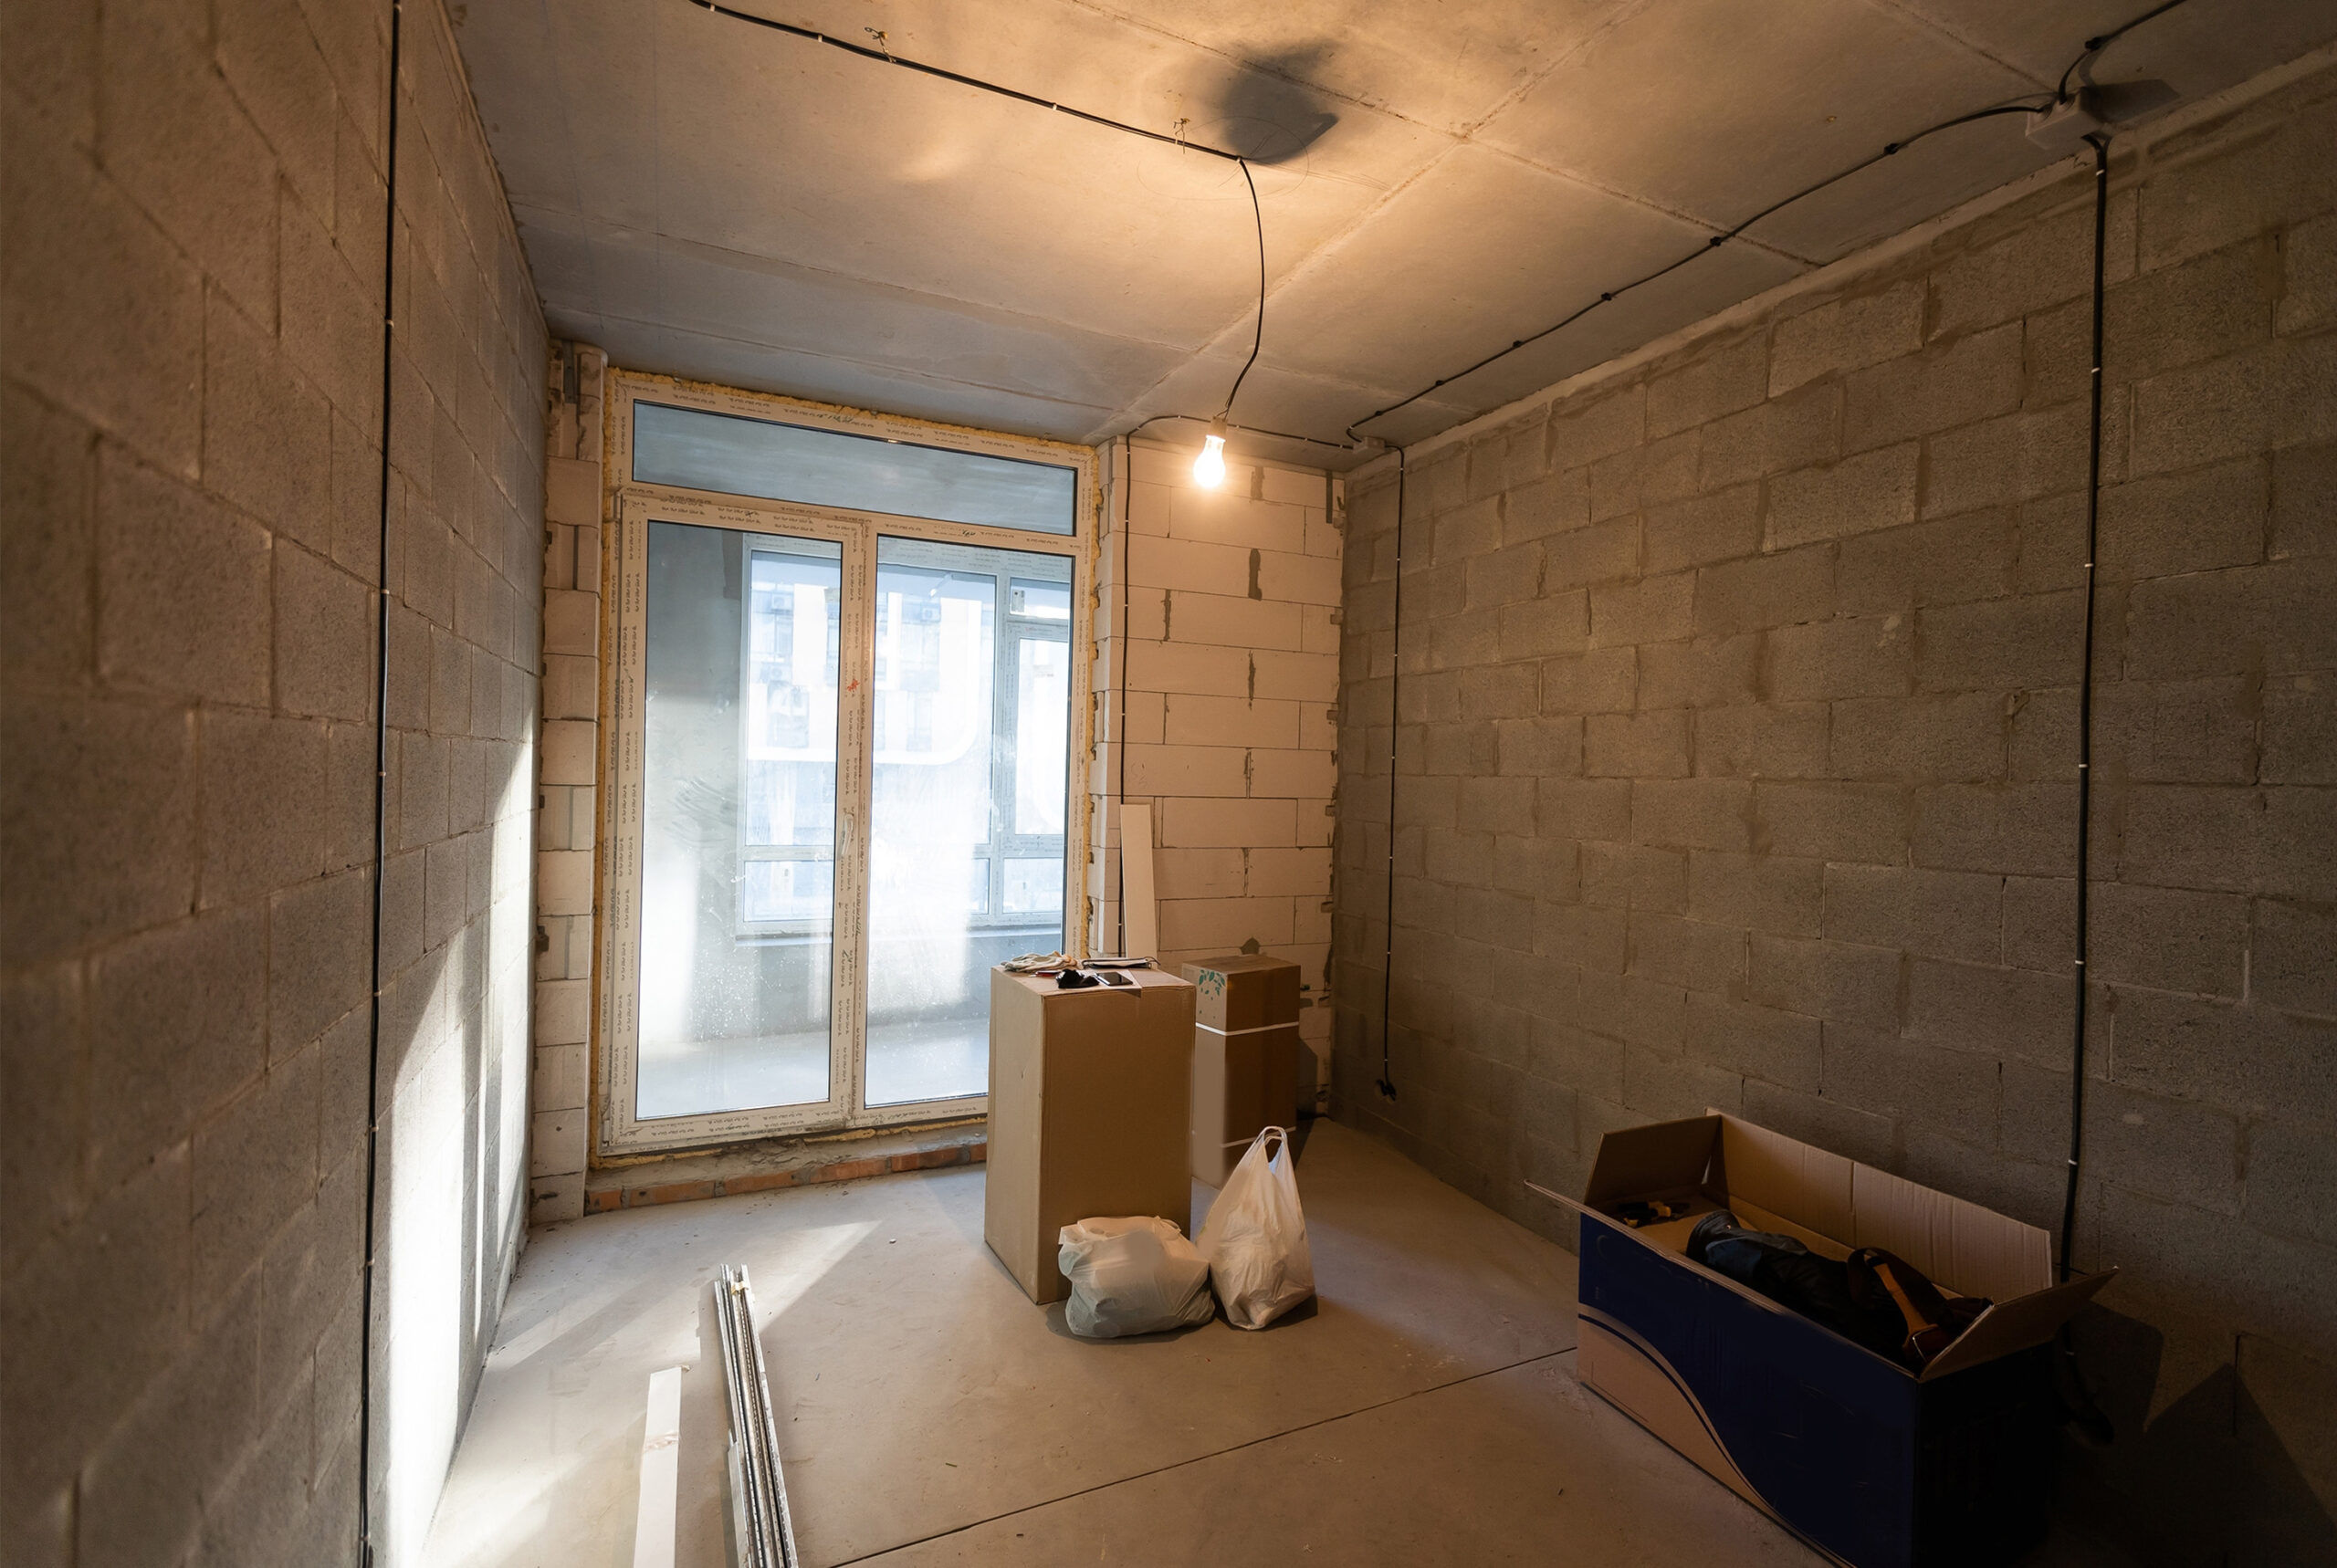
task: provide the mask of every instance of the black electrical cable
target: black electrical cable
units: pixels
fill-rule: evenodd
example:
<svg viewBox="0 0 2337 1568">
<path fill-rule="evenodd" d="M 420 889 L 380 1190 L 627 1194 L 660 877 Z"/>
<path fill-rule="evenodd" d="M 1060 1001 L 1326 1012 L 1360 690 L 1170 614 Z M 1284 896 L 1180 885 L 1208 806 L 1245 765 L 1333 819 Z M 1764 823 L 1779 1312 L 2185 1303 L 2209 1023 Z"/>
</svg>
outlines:
<svg viewBox="0 0 2337 1568">
<path fill-rule="evenodd" d="M 2164 0 L 2164 4 L 2138 16 L 2105 33 L 2085 40 L 2084 48 L 2061 75 L 2056 89 L 2056 102 L 2067 101 L 2070 97 L 2070 84 L 2076 72 L 2110 44 L 2132 30 L 2185 4 L 2188 0 Z"/>
<path fill-rule="evenodd" d="M 1145 417 L 1119 437 L 1127 440 L 1155 423 L 1171 422 L 1192 423 L 1212 427 L 1221 424 L 1226 430 L 1273 439 L 1314 445 L 1341 452 L 1350 452 L 1355 449 L 1344 442 L 1334 442 L 1260 427 L 1249 426 L 1238 423 L 1217 421 L 1205 416 L 1185 413 L 1158 413 Z"/>
<path fill-rule="evenodd" d="M 2044 104 L 2006 103 L 1944 120 L 1885 146 L 1881 152 L 1794 193 L 1709 238 L 1703 246 L 1642 277 L 1606 291 L 1559 320 L 1434 382 L 1412 394 L 1357 419 L 1346 427 L 1347 451 L 1362 443 L 1359 427 L 1403 409 L 1441 389 L 1567 327 L 1598 307 L 1668 276 L 1710 250 L 1743 236 L 1750 227 L 1818 192 L 1857 174 L 1926 138 L 1961 125 L 2000 115 L 2038 113 L 2068 98 L 2070 80 L 2090 57 L 2134 28 L 2188 2 L 2167 0 L 2107 32 L 2086 40 L 2084 49 L 2062 74 L 2052 99 Z M 1261 288 L 1257 333 L 1251 353 L 1219 418 L 1222 421 L 1258 353 L 1262 340 L 1264 298 L 1263 219 L 1245 155 L 1188 139 L 1179 132 L 1161 132 L 1065 105 L 1022 90 L 894 54 L 886 47 L 869 47 L 707 0 L 687 0 L 712 14 L 843 51 L 866 60 L 917 72 L 1162 144 L 1186 149 L 1240 164 L 1249 187 L 1260 232 Z M 1329 447 L 1342 444 L 1260 430 L 1263 434 Z"/>
<path fill-rule="evenodd" d="M 1397 741 L 1400 731 L 1399 696 L 1401 668 L 1400 639 L 1406 470 L 1406 449 L 1396 447 L 1398 465 L 1393 602 L 1391 615 L 1391 655 L 1387 841 L 1385 862 L 1386 899 L 1383 964 L 1382 1036 L 1382 1071 L 1376 1087 L 1384 1098 L 1394 1101 L 1399 1095 L 1392 1080 L 1391 1053 L 1392 979 L 1395 942 L 1394 909 L 1396 872 Z"/>
<path fill-rule="evenodd" d="M 359 1375 L 357 1535 L 360 1564 L 372 1563 L 372 1401 L 382 1037 L 387 816 L 391 501 L 391 442 L 393 410 L 399 115 L 403 7 L 400 0 L 391 0 L 385 164 L 385 191 L 377 560 L 380 580 L 376 609 L 375 772 L 371 966 L 365 1139 L 365 1178 L 362 1268 Z"/>
<path fill-rule="evenodd" d="M 1565 329 L 1599 307 L 1674 272 L 1712 249 L 1742 236 L 1750 227 L 1816 193 L 1858 174 L 1924 139 L 1957 126 L 1996 116 L 2038 113 L 2067 99 L 2070 78 L 2089 58 L 2129 31 L 2188 2 L 2185 0 L 2168 0 L 2104 34 L 2087 39 L 2082 52 L 2064 72 L 2051 99 L 2042 104 L 2008 102 L 1943 120 L 1883 147 L 1882 151 L 1793 193 L 1710 238 L 1703 246 L 1644 277 L 1605 292 L 1552 325 L 1497 350 L 1408 396 L 1354 421 L 1345 430 L 1351 442 L 1359 440 L 1358 428 L 1406 407 L 1514 352 Z"/>
<path fill-rule="evenodd" d="M 1741 237 L 1749 228 L 1807 197 L 1871 168 L 1927 137 L 1966 123 L 2001 115 L 2036 113 L 2048 105 L 2020 103 L 1994 106 L 1942 121 L 1885 146 L 1882 151 L 1782 198 L 1724 231 L 1710 236 L 1703 245 L 1644 276 L 1600 294 L 1555 323 L 1507 345 L 1392 403 L 1357 419 L 1346 428 L 1350 440 L 1360 441 L 1359 427 L 1400 410 L 1528 346 L 1566 329 L 1601 306 L 1668 276 L 1724 244 Z"/>
<path fill-rule="evenodd" d="M 711 0 L 688 0 L 709 13 L 850 53 L 864 59 L 903 68 L 1072 117 L 1107 129 L 1231 162 L 1242 162 L 1244 155 L 1189 140 L 1179 133 L 1160 132 L 1068 106 L 1022 90 L 893 54 L 888 48 L 860 46 L 812 29 L 732 8 Z"/>
<path fill-rule="evenodd" d="M 1262 206 L 1247 159 L 1242 154 L 1187 139 L 1180 133 L 1164 133 L 1067 106 L 1009 87 L 893 54 L 887 47 L 857 45 L 815 30 L 738 10 L 712 0 L 688 0 L 711 14 L 832 47 L 870 61 L 907 69 L 1074 118 L 1110 130 L 1234 162 L 1241 169 L 1252 205 L 1259 259 L 1259 295 L 1252 348 L 1214 423 L 1224 423 L 1240 389 L 1260 353 L 1267 288 L 1266 258 Z M 1226 428 L 1345 450 L 1353 445 L 1228 424 Z"/>
<path fill-rule="evenodd" d="M 1224 425 L 1229 431 L 1317 446 L 1341 452 L 1353 452 L 1354 444 L 1344 441 L 1331 441 L 1261 427 L 1250 426 L 1229 421 Z M 1217 423 L 1207 416 L 1186 413 L 1160 413 L 1148 416 L 1125 434 L 1132 434 L 1156 423 L 1178 421 L 1209 425 Z"/>
<path fill-rule="evenodd" d="M 1245 159 L 1239 163 L 1252 204 L 1258 250 L 1259 289 L 1253 344 L 1248 359 L 1238 374 L 1218 417 L 1221 423 L 1230 413 L 1240 388 L 1257 359 L 1263 337 L 1263 325 L 1267 289 L 1267 267 L 1262 209 L 1248 163 Z"/>
<path fill-rule="evenodd" d="M 2073 972 L 2074 998 L 2071 1052 L 2070 1125 L 2059 1239 L 2059 1278 L 2066 1282 L 2074 1272 L 2073 1251 L 2082 1155 L 2088 987 L 2091 766 L 2097 542 L 2100 505 L 2105 304 L 2109 137 L 2090 137 L 2095 154 L 2093 256 L 2092 259 L 2089 475 L 2087 493 L 2082 645 L 2079 701 L 2077 782 L 2078 786 Z M 2114 1429 L 2093 1396 L 2078 1360 L 2071 1324 L 2064 1322 L 2056 1333 L 2056 1359 L 2061 1400 L 2067 1417 L 2094 1442 L 2105 1444 L 2114 1440 Z"/>
<path fill-rule="evenodd" d="M 2108 137 L 2091 137 L 2095 158 L 2090 407 L 2090 446 L 2084 559 L 2084 604 L 2078 731 L 2074 984 L 2070 1138 L 2060 1233 L 2060 1278 L 2070 1278 L 2082 1152 L 2088 989 L 2091 766 L 2097 542 L 2101 494 L 2108 173 Z"/>
</svg>

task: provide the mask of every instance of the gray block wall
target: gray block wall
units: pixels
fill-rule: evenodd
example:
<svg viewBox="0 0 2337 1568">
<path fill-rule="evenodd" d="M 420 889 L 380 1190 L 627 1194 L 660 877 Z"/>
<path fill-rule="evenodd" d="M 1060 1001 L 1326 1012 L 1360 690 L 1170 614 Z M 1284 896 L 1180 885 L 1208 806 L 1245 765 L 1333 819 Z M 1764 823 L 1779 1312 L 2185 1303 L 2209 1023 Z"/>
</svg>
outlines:
<svg viewBox="0 0 2337 1568">
<path fill-rule="evenodd" d="M 386 241 L 389 5 L 351 0 L 49 0 L 7 6 L 0 49 L 6 251 L 0 296 L 0 988 L 8 1138 L 0 1144 L 0 1556 L 12 1564 L 327 1563 L 354 1561 L 374 808 L 376 591 L 391 591 L 389 815 L 374 1449 L 384 1562 L 413 1558 L 522 1230 L 532 761 L 540 594 L 543 325 L 439 6 L 407 5 L 396 234 Z M 401 347 L 391 380 L 392 532 L 380 550 L 384 243 L 396 246 Z"/>
<path fill-rule="evenodd" d="M 1346 561 L 1335 964 L 1337 1112 L 1503 1211 L 1571 1243 L 1572 1228 L 1521 1185 L 1578 1190 L 1606 1130 L 1719 1107 L 2051 1228 L 2060 1217 L 2072 1083 L 2076 731 L 2083 609 L 2092 180 L 2080 172 L 1882 264 L 1844 267 L 1760 313 L 1408 463 L 1398 695 L 1393 463 L 1355 479 Z M 2080 1341 L 2122 1440 L 2076 1458 L 2072 1505 L 2155 1562 L 2323 1562 L 2337 1552 L 2337 83 L 2328 71 L 2119 148 L 2112 162 L 2097 645 L 2086 1147 L 2075 1260 L 2124 1271 Z M 1378 1096 L 1392 831 L 1394 958 L 1386 1037 L 1399 1098 Z"/>
</svg>

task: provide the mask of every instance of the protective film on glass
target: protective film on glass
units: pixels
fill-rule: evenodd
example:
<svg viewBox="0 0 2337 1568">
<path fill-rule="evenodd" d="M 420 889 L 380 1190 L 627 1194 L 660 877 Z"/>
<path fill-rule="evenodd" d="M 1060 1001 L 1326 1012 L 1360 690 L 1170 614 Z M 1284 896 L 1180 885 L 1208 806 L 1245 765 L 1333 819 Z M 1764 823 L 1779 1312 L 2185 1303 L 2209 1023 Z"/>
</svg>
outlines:
<svg viewBox="0 0 2337 1568">
<path fill-rule="evenodd" d="M 1006 956 L 1064 943 L 1064 840 L 1071 701 L 1069 558 L 886 538 L 879 541 L 875 619 L 865 1100 L 872 1107 L 982 1093 L 988 1082 L 988 969 Z"/>
<path fill-rule="evenodd" d="M 838 544 L 655 522 L 648 532 L 645 662 L 641 1001 L 635 1115 L 642 1120 L 826 1102 L 831 1096 L 831 1025 L 842 569 Z"/>
<path fill-rule="evenodd" d="M 1067 535 L 1074 531 L 1077 474 L 1074 468 L 637 401 L 634 406 L 634 478 L 645 482 L 949 522 Z"/>
</svg>

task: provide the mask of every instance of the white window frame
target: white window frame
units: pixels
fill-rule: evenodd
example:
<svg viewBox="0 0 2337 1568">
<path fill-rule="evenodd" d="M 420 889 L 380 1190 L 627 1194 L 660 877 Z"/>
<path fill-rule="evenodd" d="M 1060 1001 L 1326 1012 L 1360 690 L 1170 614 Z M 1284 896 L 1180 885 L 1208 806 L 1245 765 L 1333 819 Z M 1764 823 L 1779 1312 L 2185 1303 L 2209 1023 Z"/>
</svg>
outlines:
<svg viewBox="0 0 2337 1568">
<path fill-rule="evenodd" d="M 603 599 L 602 820 L 597 849 L 601 915 L 593 1095 L 595 1155 L 620 1155 L 816 1133 L 964 1119 L 987 1114 L 987 1095 L 865 1108 L 866 872 L 873 773 L 870 763 L 876 558 L 880 536 L 1071 558 L 1070 691 L 1062 950 L 1085 956 L 1087 904 L 1097 531 L 1095 456 L 1090 448 L 613 371 L 606 441 L 614 536 L 605 552 L 616 580 Z M 839 706 L 834 935 L 832 958 L 830 1098 L 825 1103 L 644 1120 L 637 1116 L 644 736 L 642 674 L 645 648 L 648 524 L 670 522 L 839 544 L 844 553 L 839 685 L 850 695 Z M 634 408 L 639 401 L 1073 468 L 1076 476 L 1072 534 L 1022 530 L 712 493 L 632 481 Z"/>
</svg>

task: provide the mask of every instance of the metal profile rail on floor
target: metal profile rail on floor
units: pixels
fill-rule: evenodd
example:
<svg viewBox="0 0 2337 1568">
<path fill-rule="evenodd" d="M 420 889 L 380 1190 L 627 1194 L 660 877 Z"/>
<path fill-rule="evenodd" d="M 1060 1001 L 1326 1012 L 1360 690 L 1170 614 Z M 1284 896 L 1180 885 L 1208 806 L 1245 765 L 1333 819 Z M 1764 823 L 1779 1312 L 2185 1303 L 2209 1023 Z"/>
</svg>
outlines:
<svg viewBox="0 0 2337 1568">
<path fill-rule="evenodd" d="M 769 1390 L 754 1326 L 753 1297 L 746 1267 L 725 1265 L 714 1287 L 728 1402 L 728 1477 L 730 1498 L 732 1562 L 739 1568 L 797 1568 L 798 1559 L 778 1450 Z"/>
</svg>

